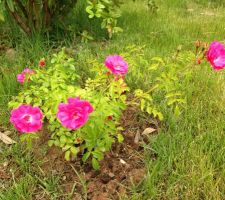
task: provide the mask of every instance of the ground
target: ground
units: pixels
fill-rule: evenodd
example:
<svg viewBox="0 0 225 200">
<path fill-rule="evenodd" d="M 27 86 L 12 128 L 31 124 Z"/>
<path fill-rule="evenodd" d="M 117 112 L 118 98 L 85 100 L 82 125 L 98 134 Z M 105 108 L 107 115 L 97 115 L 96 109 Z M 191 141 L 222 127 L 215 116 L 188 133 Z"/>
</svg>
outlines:
<svg viewBox="0 0 225 200">
<path fill-rule="evenodd" d="M 191 83 L 187 88 L 188 105 L 178 122 L 168 118 L 160 125 L 151 118 L 145 118 L 140 121 L 132 121 L 129 117 L 129 113 L 124 114 L 125 119 L 123 123 L 125 127 L 125 143 L 115 145 L 111 152 L 107 153 L 100 172 L 93 172 L 88 165 L 84 165 L 78 160 L 66 163 L 56 148 L 47 148 L 45 137 L 36 144 L 34 153 L 25 150 L 24 146 L 20 143 L 16 132 L 12 131 L 11 136 L 18 144 L 10 145 L 0 144 L 0 199 L 6 200 L 17 199 L 101 199 L 170 199 L 224 199 L 225 193 L 225 164 L 224 105 L 224 72 L 215 72 L 205 63 L 202 67 L 195 69 Z M 149 60 L 154 56 L 172 56 L 180 44 L 184 50 L 194 50 L 194 41 L 199 40 L 210 42 L 216 40 L 223 41 L 225 33 L 224 15 L 224 7 L 218 3 L 210 4 L 206 1 L 160 0 L 156 1 L 159 8 L 158 13 L 153 15 L 142 0 L 125 3 L 122 8 L 122 16 L 119 24 L 125 31 L 110 41 L 98 41 L 82 44 L 76 41 L 63 42 L 75 53 L 77 58 L 81 61 L 91 57 L 96 57 L 102 61 L 107 54 L 124 52 L 129 45 L 144 46 L 144 57 Z M 0 54 L 0 107 L 1 131 L 12 130 L 8 123 L 9 114 L 6 105 L 11 96 L 17 94 L 18 88 L 15 77 L 27 63 L 50 55 L 55 49 L 41 39 L 32 41 L 24 40 L 17 44 L 8 38 L 6 28 L 2 34 L 5 39 L 1 41 Z M 133 143 L 138 130 L 141 132 L 150 126 L 158 130 L 138 145 Z M 144 73 L 141 79 L 135 77 L 128 80 L 128 84 L 134 88 L 136 83 L 145 90 L 148 86 L 144 80 L 148 80 Z M 85 74 L 88 70 L 83 66 L 82 70 Z M 138 79 L 138 83 L 132 82 Z"/>
</svg>

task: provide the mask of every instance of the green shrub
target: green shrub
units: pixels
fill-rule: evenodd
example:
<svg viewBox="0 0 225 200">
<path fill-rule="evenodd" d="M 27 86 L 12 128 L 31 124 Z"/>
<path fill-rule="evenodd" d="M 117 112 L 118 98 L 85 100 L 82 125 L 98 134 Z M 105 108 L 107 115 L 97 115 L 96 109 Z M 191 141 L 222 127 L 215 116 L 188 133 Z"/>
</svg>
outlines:
<svg viewBox="0 0 225 200">
<path fill-rule="evenodd" d="M 132 53 L 137 53 L 137 49 L 133 46 L 122 55 L 129 64 L 129 71 L 127 78 L 134 76 L 138 77 L 137 67 L 140 63 L 148 65 L 149 72 L 153 75 L 147 91 L 136 89 L 131 93 L 122 75 L 113 75 L 95 59 L 85 61 L 87 66 L 93 74 L 92 78 L 88 78 L 83 82 L 76 70 L 76 64 L 73 58 L 68 57 L 64 50 L 54 55 L 50 62 L 43 68 L 41 64 L 39 69 L 35 69 L 35 72 L 28 76 L 21 87 L 21 92 L 9 103 L 9 107 L 15 109 L 22 105 L 31 105 L 40 108 L 47 123 L 48 130 L 51 134 L 51 139 L 48 141 L 50 146 L 55 145 L 61 147 L 65 154 L 66 161 L 79 154 L 82 154 L 84 163 L 87 159 L 91 158 L 93 167 L 96 169 L 100 168 L 98 162 L 104 158 L 104 153 L 109 150 L 115 141 L 123 142 L 123 137 L 120 132 L 123 130 L 120 120 L 123 110 L 125 110 L 127 105 L 136 107 L 137 112 L 142 112 L 152 116 L 162 121 L 164 117 L 160 105 L 162 102 L 170 109 L 175 119 L 181 114 L 186 102 L 186 98 L 182 88 L 180 78 L 187 77 L 189 70 L 180 69 L 179 65 L 174 64 L 170 59 L 165 61 L 161 58 L 157 57 L 151 59 L 151 64 L 140 55 L 134 59 Z M 63 127 L 57 116 L 60 104 L 67 102 L 68 98 L 77 98 L 89 101 L 94 109 L 85 125 L 77 129 L 73 130 Z M 38 137 L 38 134 L 25 134 L 20 135 L 22 140 L 26 140 L 30 146 L 31 139 Z M 193 55 L 188 53 L 182 56 L 179 60 L 185 59 Z M 128 99 L 128 95 L 132 97 Z"/>
<path fill-rule="evenodd" d="M 26 0 L 22 1 L 16 0 L 0 0 L 0 21 L 4 20 L 4 12 L 6 12 L 29 37 L 37 33 L 41 33 L 46 32 L 53 31 L 54 27 L 60 27 L 64 30 L 69 30 L 69 23 L 71 23 L 71 15 L 70 15 L 73 11 L 77 4 L 78 0 L 64 0 L 60 1 L 50 0 Z M 117 18 L 120 17 L 119 7 L 120 3 L 118 0 L 86 0 L 86 11 L 90 18 L 99 18 L 102 20 L 101 27 L 102 28 L 107 30 L 111 39 L 113 33 L 117 33 L 123 30 L 117 26 Z"/>
</svg>

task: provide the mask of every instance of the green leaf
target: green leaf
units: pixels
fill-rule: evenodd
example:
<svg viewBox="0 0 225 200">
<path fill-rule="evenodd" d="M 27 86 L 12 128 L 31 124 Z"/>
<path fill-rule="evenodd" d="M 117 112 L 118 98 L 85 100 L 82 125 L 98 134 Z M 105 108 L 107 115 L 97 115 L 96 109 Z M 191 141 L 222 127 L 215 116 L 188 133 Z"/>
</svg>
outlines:
<svg viewBox="0 0 225 200">
<path fill-rule="evenodd" d="M 79 151 L 79 149 L 73 146 L 70 148 L 70 150 L 75 156 Z"/>
<path fill-rule="evenodd" d="M 4 16 L 2 12 L 0 10 L 0 21 L 4 21 Z"/>
<path fill-rule="evenodd" d="M 174 110 L 174 113 L 177 118 L 181 113 L 181 112 L 178 106 L 176 106 Z"/>
<path fill-rule="evenodd" d="M 26 134 L 23 134 L 20 136 L 20 140 L 23 142 L 28 140 L 37 139 L 38 137 L 39 136 L 35 133 L 30 133 Z"/>
<path fill-rule="evenodd" d="M 92 165 L 95 170 L 98 170 L 100 167 L 99 163 L 96 158 L 92 158 Z"/>
<path fill-rule="evenodd" d="M 60 138 L 60 143 L 65 144 L 67 141 L 67 139 L 65 135 L 62 135 Z"/>
<path fill-rule="evenodd" d="M 181 96 L 182 95 L 181 92 L 175 92 L 171 93 L 168 93 L 166 96 L 166 98 L 177 96 Z"/>
<path fill-rule="evenodd" d="M 155 64 L 151 64 L 149 68 L 149 70 L 156 70 L 158 68 L 159 64 L 157 63 L 153 63 Z"/>
<path fill-rule="evenodd" d="M 152 107 L 148 106 L 146 110 L 148 114 L 152 114 Z"/>
<path fill-rule="evenodd" d="M 121 144 L 124 140 L 124 138 L 122 134 L 118 134 L 117 136 L 119 144 L 120 142 Z"/>
<path fill-rule="evenodd" d="M 177 99 L 170 99 L 169 101 L 168 99 L 167 105 L 169 106 L 177 102 Z"/>
<path fill-rule="evenodd" d="M 50 147 L 54 145 L 54 140 L 50 140 L 49 139 L 48 144 Z"/>
<path fill-rule="evenodd" d="M 162 113 L 161 112 L 157 113 L 157 114 L 160 121 L 163 121 L 164 118 Z"/>
<path fill-rule="evenodd" d="M 75 92 L 75 88 L 72 86 L 68 86 L 67 91 L 68 89 L 68 92 L 72 94 L 73 93 Z"/>
<path fill-rule="evenodd" d="M 160 57 L 154 57 L 150 60 L 159 62 L 161 63 L 164 63 L 163 59 Z"/>
<path fill-rule="evenodd" d="M 11 12 L 12 12 L 16 11 L 14 9 L 14 5 L 13 0 L 8 0 L 6 1 L 9 8 Z"/>
<path fill-rule="evenodd" d="M 95 15 L 93 11 L 92 12 L 93 6 L 88 6 L 86 7 L 86 11 L 89 15 L 89 18 L 93 18 Z"/>
<path fill-rule="evenodd" d="M 96 149 L 93 153 L 92 151 L 92 155 L 95 156 L 93 157 L 99 160 L 102 160 L 104 157 L 102 152 L 97 150 Z"/>
<path fill-rule="evenodd" d="M 123 29 L 119 27 L 114 27 L 113 30 L 114 33 L 118 33 L 123 32 Z"/>
<path fill-rule="evenodd" d="M 143 99 L 141 99 L 140 106 L 141 106 L 141 110 L 144 111 L 145 106 L 145 102 L 147 102 Z"/>
<path fill-rule="evenodd" d="M 56 146 L 59 146 L 60 145 L 60 141 L 58 139 L 54 141 L 54 145 Z"/>
<path fill-rule="evenodd" d="M 84 162 L 86 162 L 89 157 L 91 153 L 92 152 L 87 152 L 83 155 L 82 160 Z"/>
<path fill-rule="evenodd" d="M 8 104 L 8 107 L 11 108 L 16 108 L 20 105 L 22 104 L 14 101 L 10 101 Z"/>
<path fill-rule="evenodd" d="M 96 6 L 97 9 L 101 9 L 105 8 L 104 4 L 98 3 Z"/>
<path fill-rule="evenodd" d="M 32 102 L 32 98 L 29 96 L 28 95 L 25 99 L 26 103 L 29 104 Z"/>
<path fill-rule="evenodd" d="M 65 158 L 68 162 L 70 159 L 70 155 L 71 151 L 66 151 L 65 154 Z"/>
</svg>

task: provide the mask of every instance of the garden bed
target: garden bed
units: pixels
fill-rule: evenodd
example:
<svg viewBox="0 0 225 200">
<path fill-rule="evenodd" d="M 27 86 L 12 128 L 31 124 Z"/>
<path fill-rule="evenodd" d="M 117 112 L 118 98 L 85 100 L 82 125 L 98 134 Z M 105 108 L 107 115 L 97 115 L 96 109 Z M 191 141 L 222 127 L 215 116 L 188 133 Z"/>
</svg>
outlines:
<svg viewBox="0 0 225 200">
<path fill-rule="evenodd" d="M 65 193 L 71 193 L 75 184 L 74 193 L 75 199 L 82 199 L 83 195 L 87 195 L 88 199 L 98 200 L 109 199 L 119 199 L 119 197 L 129 195 L 129 190 L 126 190 L 133 184 L 138 185 L 143 179 L 145 174 L 144 157 L 144 150 L 142 146 L 135 141 L 137 136 L 137 131 L 142 131 L 150 125 L 146 120 L 141 128 L 136 109 L 130 108 L 124 112 L 121 122 L 125 128 L 123 132 L 124 138 L 124 143 L 115 143 L 113 146 L 111 151 L 106 153 L 103 161 L 100 162 L 101 168 L 97 171 L 93 170 L 91 163 L 87 162 L 85 165 L 82 161 L 81 156 L 75 160 L 70 162 L 65 161 L 64 156 L 60 148 L 52 147 L 48 150 L 43 159 L 37 150 L 40 149 L 40 144 L 36 147 L 37 151 L 34 151 L 38 160 L 43 160 L 42 170 L 47 174 L 52 173 L 61 174 L 61 184 L 62 188 Z M 41 145 L 47 145 L 48 139 L 45 134 L 42 134 Z M 151 122 L 156 124 L 156 120 Z"/>
</svg>

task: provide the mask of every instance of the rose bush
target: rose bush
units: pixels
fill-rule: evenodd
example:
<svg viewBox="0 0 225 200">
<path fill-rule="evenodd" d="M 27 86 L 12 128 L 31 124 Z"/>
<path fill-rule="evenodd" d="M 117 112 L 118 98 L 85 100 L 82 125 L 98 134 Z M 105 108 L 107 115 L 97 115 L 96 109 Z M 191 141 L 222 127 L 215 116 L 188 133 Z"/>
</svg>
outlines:
<svg viewBox="0 0 225 200">
<path fill-rule="evenodd" d="M 126 108 L 126 93 L 129 89 L 125 83 L 124 79 L 116 78 L 111 72 L 107 74 L 107 68 L 103 66 L 96 74 L 96 78 L 86 80 L 85 87 L 81 87 L 79 82 L 80 80 L 79 76 L 76 72 L 76 68 L 74 64 L 74 59 L 68 57 L 64 50 L 54 55 L 50 63 L 46 62 L 35 69 L 23 71 L 23 83 L 21 86 L 21 91 L 9 104 L 10 108 L 13 108 L 11 115 L 11 121 L 19 132 L 24 133 L 32 133 L 38 135 L 37 131 L 41 128 L 42 121 L 45 120 L 52 138 L 49 141 L 49 145 L 55 145 L 61 147 L 65 153 L 65 158 L 68 160 L 79 153 L 83 154 L 83 162 L 91 156 L 93 166 L 96 170 L 99 166 L 97 162 L 103 158 L 103 153 L 109 150 L 112 144 L 116 139 L 122 142 L 123 138 L 119 131 L 123 128 L 119 125 L 119 120 L 123 110 Z M 33 109 L 40 109 L 41 116 L 33 115 Z M 30 139 L 32 134 L 23 134 L 23 140 Z M 120 63 L 116 63 L 117 68 L 123 67 L 124 61 Z M 26 107 L 28 111 L 24 110 Z"/>
<path fill-rule="evenodd" d="M 55 28 L 60 29 L 64 32 L 67 31 L 71 31 L 71 26 L 74 22 L 73 18 L 75 9 L 80 7 L 78 0 L 63 0 L 59 1 L 45 0 L 40 0 L 36 1 L 30 0 L 17 1 L 11 0 L 0 0 L 0 22 L 6 20 L 4 19 L 10 18 L 15 21 L 18 26 L 29 36 L 33 36 L 38 33 L 55 33 Z M 84 4 L 84 8 L 88 14 L 90 19 L 97 18 L 101 19 L 101 28 L 107 30 L 109 38 L 114 34 L 122 32 L 122 28 L 118 27 L 117 22 L 118 18 L 121 16 L 120 11 L 120 5 L 123 3 L 119 0 L 87 0 L 83 1 L 80 1 Z"/>
<path fill-rule="evenodd" d="M 191 70 L 188 67 L 186 70 L 182 67 L 181 62 L 185 63 L 194 61 L 195 66 L 195 55 L 188 52 L 178 56 L 175 63 L 174 58 L 164 59 L 157 57 L 151 59 L 151 63 L 144 59 L 143 55 L 140 48 L 132 47 L 128 47 L 126 53 L 119 55 L 110 55 L 105 59 L 104 64 L 99 62 L 95 59 L 85 60 L 86 69 L 91 69 L 91 74 L 84 82 L 84 77 L 81 78 L 77 68 L 80 64 L 66 54 L 64 49 L 57 54 L 53 55 L 51 61 L 40 60 L 38 67 L 27 70 L 28 74 L 23 71 L 23 84 L 20 84 L 21 92 L 9 102 L 9 106 L 12 110 L 11 115 L 11 121 L 16 129 L 23 134 L 21 136 L 23 140 L 29 141 L 39 135 L 37 131 L 41 129 L 43 122 L 47 127 L 51 138 L 48 142 L 49 146 L 55 145 L 61 148 L 65 153 L 65 159 L 69 160 L 80 154 L 83 161 L 91 160 L 92 164 L 95 169 L 99 169 L 99 161 L 104 158 L 104 153 L 109 150 L 114 142 L 123 142 L 123 136 L 120 132 L 124 129 L 120 123 L 120 118 L 127 105 L 136 107 L 137 112 L 143 112 L 161 120 L 165 119 L 161 109 L 162 104 L 169 108 L 177 120 L 186 104 L 185 90 L 182 86 L 182 80 L 190 77 Z M 143 72 L 140 66 L 145 66 L 149 75 L 148 88 L 147 92 L 141 89 L 134 88 L 131 93 L 126 81 L 127 80 L 133 83 L 133 88 L 138 80 L 144 81 L 140 76 Z"/>
</svg>

